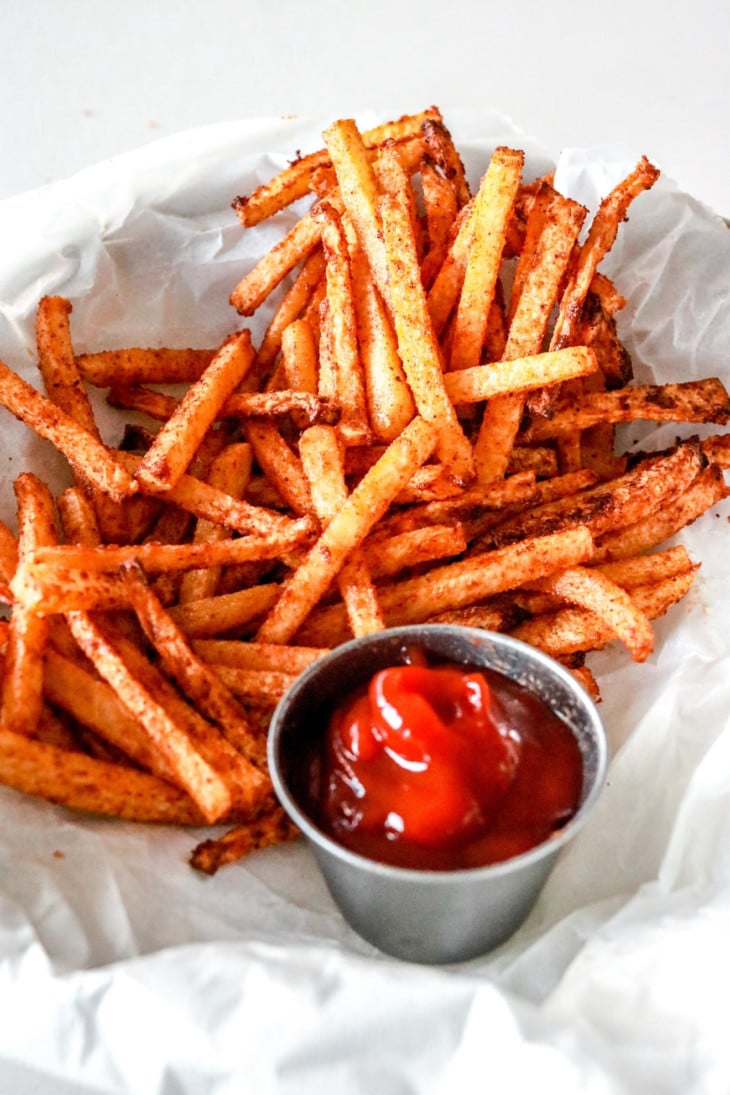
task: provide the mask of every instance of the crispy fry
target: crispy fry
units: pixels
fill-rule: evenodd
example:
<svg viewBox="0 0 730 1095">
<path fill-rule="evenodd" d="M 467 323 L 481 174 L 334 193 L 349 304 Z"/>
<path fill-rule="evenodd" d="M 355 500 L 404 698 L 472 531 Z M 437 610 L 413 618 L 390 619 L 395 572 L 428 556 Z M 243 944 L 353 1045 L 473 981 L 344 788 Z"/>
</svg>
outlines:
<svg viewBox="0 0 730 1095">
<path fill-rule="evenodd" d="M 249 332 L 245 330 L 227 342 L 213 359 L 201 378 L 191 386 L 173 414 L 162 427 L 134 473 L 141 484 L 154 490 L 167 490 L 177 485 L 190 464 L 207 431 L 213 423 L 226 400 L 240 383 L 253 363 L 255 356 Z"/>
<path fill-rule="evenodd" d="M 76 355 L 76 365 L 82 377 L 96 387 L 105 388 L 113 385 L 194 383 L 201 377 L 211 361 L 216 351 L 211 349 L 134 348 L 110 350 Z"/>
<path fill-rule="evenodd" d="M 450 367 L 457 370 L 479 365 L 486 332 L 489 312 L 494 295 L 504 247 L 507 227 L 524 163 L 524 153 L 502 147 L 495 150 L 476 196 L 470 223 L 471 239 L 460 297 L 456 312 L 451 349 Z"/>
<path fill-rule="evenodd" d="M 348 494 L 345 482 L 342 454 L 334 431 L 327 427 L 312 427 L 303 433 L 300 439 L 300 452 L 305 473 L 309 481 L 316 513 L 325 527 L 333 520 L 347 501 Z M 373 633 L 383 629 L 383 620 L 367 564 L 361 549 L 353 548 L 337 575 L 337 584 L 347 609 L 350 626 L 355 637 Z"/>
<path fill-rule="evenodd" d="M 325 346 L 332 359 L 328 367 L 334 378 L 335 397 L 340 409 L 340 418 L 337 429 L 346 444 L 367 444 L 371 437 L 366 405 L 364 379 L 360 360 L 348 246 L 340 218 L 329 202 L 322 202 L 315 215 L 322 228 L 322 242 L 326 259 L 327 308 L 326 312 L 328 331 Z"/>
<path fill-rule="evenodd" d="M 219 838 L 205 840 L 197 845 L 191 854 L 190 862 L 193 867 L 209 875 L 215 874 L 221 867 L 236 861 L 252 852 L 272 845 L 285 843 L 299 836 L 299 831 L 281 807 L 274 807 L 267 813 L 263 814 L 253 822 L 237 826 Z"/>
<path fill-rule="evenodd" d="M 393 195 L 383 195 L 379 204 L 386 247 L 394 325 L 404 370 L 420 416 L 437 427 L 439 434 L 437 455 L 457 480 L 468 482 L 473 474 L 471 447 L 466 438 L 444 387 L 439 348 L 430 320 L 424 291 L 421 285 L 416 251 L 407 211 Z"/>
<path fill-rule="evenodd" d="M 194 825 L 203 823 L 203 814 L 184 792 L 148 773 L 93 758 L 80 752 L 71 751 L 0 728 L 0 782 L 19 791 L 71 809 L 135 821 Z"/>
<path fill-rule="evenodd" d="M 21 603 L 14 603 L 11 611 L 0 701 L 0 724 L 12 731 L 29 736 L 34 734 L 41 715 L 43 700 L 43 659 L 48 633 L 46 619 L 34 613 Z M 21 563 L 37 546 L 57 543 L 57 532 L 53 499 L 47 486 L 33 474 L 25 472 L 18 476 L 14 485 L 17 503 L 19 535 L 18 550 Z"/>
<path fill-rule="evenodd" d="M 94 488 L 108 494 L 118 502 L 136 493 L 138 485 L 116 458 L 97 438 L 39 392 L 0 360 L 0 404 L 41 436 L 52 443 Z"/>
</svg>

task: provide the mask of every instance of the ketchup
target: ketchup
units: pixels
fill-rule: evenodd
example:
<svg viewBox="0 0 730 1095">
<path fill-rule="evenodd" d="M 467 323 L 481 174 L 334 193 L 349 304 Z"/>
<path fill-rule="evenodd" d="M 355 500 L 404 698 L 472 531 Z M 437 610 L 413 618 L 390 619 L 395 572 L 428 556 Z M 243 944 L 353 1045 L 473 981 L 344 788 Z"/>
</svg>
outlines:
<svg viewBox="0 0 730 1095">
<path fill-rule="evenodd" d="M 449 664 L 433 666 L 418 663 L 393 666 L 377 672 L 368 683 L 347 698 L 332 712 L 322 746 L 308 767 L 308 797 L 315 820 L 332 837 L 351 850 L 380 861 L 413 868 L 442 870 L 479 866 L 509 858 L 545 840 L 571 818 L 577 809 L 582 785 L 581 754 L 571 729 L 538 697 L 501 674 L 485 668 L 473 669 Z"/>
</svg>

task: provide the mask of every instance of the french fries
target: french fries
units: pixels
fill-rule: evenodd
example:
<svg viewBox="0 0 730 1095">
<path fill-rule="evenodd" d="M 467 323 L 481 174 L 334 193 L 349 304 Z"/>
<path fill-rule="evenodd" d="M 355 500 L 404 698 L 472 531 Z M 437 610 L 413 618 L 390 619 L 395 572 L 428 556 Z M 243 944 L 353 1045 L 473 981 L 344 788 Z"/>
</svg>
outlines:
<svg viewBox="0 0 730 1095">
<path fill-rule="evenodd" d="M 645 159 L 607 195 L 580 241 L 587 210 L 555 190 L 552 178 L 527 180 L 521 149 L 495 148 L 474 193 L 442 115 L 435 106 L 361 133 L 353 119 L 339 119 L 323 132 L 323 144 L 232 204 L 245 233 L 309 196 L 309 205 L 231 286 L 232 330 L 217 348 L 106 348 L 81 354 L 74 350 L 72 301 L 46 296 L 37 309 L 38 388 L 0 362 L 0 404 L 66 457 L 75 485 L 55 496 L 33 472 L 21 471 L 14 482 L 18 533 L 0 523 L 0 597 L 9 610 L 0 624 L 0 783 L 68 808 L 140 821 L 227 827 L 194 848 L 192 865 L 209 874 L 253 851 L 298 835 L 274 798 L 266 766 L 266 727 L 277 700 L 305 668 L 342 640 L 408 622 L 450 622 L 511 633 L 561 659 L 598 701 L 601 689 L 585 657 L 613 642 L 639 663 L 651 657 L 654 621 L 689 591 L 700 566 L 672 537 L 728 496 L 730 436 L 683 437 L 664 452 L 628 454 L 619 449 L 617 424 L 638 421 L 728 425 L 730 398 L 719 378 L 637 385 L 614 319 L 626 300 L 599 268 L 635 198 L 653 185 L 658 171 Z M 125 430 L 118 448 L 100 436 L 87 386 L 104 389 Z M 247 320 L 268 311 L 256 345 Z"/>
</svg>

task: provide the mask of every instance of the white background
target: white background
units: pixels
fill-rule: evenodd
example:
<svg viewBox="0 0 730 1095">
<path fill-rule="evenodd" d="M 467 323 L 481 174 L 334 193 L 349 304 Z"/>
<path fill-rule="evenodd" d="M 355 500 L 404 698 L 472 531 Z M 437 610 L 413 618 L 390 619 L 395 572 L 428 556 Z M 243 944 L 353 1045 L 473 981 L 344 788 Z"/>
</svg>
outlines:
<svg viewBox="0 0 730 1095">
<path fill-rule="evenodd" d="M 508 115 L 556 156 L 564 147 L 621 142 L 651 158 L 684 189 L 730 216 L 730 142 L 726 139 L 730 85 L 728 54 L 730 5 L 712 0 L 614 0 L 610 3 L 568 0 L 288 0 L 24 0 L 0 0 L 1 135 L 0 198 L 60 178 L 96 161 L 182 129 L 242 117 L 288 114 L 345 114 L 368 108 L 402 113 L 429 105 L 494 108 Z"/>
</svg>

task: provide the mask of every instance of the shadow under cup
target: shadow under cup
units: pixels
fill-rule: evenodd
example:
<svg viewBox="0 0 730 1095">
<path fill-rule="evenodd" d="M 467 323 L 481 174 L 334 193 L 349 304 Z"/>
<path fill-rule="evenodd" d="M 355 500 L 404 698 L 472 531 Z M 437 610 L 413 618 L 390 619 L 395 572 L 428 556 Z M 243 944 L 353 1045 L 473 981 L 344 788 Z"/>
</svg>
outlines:
<svg viewBox="0 0 730 1095">
<path fill-rule="evenodd" d="M 269 732 L 269 766 L 279 800 L 307 838 L 332 896 L 351 928 L 383 952 L 405 960 L 424 963 L 450 963 L 481 956 L 507 939 L 521 925 L 534 904 L 561 849 L 573 838 L 585 822 L 602 790 L 607 760 L 605 732 L 592 700 L 569 672 L 538 650 L 504 635 L 451 625 L 416 625 L 389 629 L 339 646 L 310 666 L 287 692 L 276 709 Z M 325 834 L 306 813 L 305 758 L 312 742 L 324 734 L 330 712 L 349 692 L 382 668 L 403 663 L 408 649 L 421 649 L 429 659 L 490 668 L 519 683 L 551 707 L 572 730 L 582 755 L 583 781 L 578 809 L 572 819 L 549 840 L 509 860 L 482 867 L 443 872 L 391 866 L 353 853 Z"/>
</svg>

